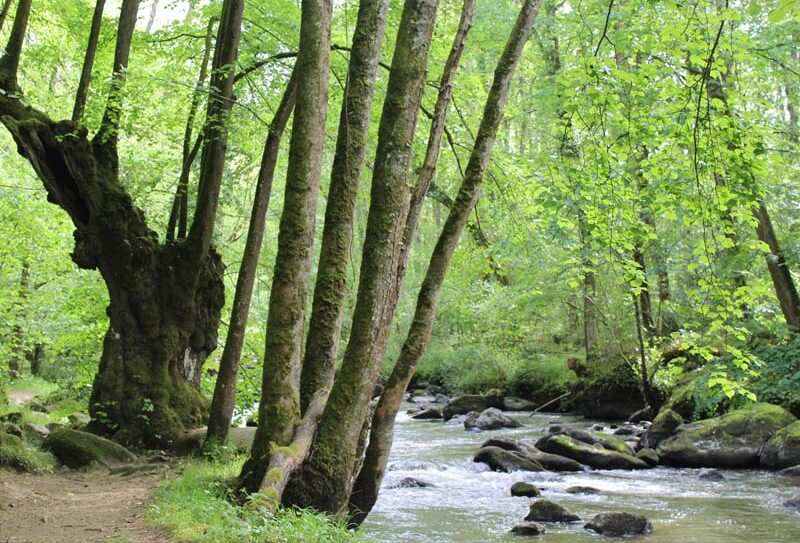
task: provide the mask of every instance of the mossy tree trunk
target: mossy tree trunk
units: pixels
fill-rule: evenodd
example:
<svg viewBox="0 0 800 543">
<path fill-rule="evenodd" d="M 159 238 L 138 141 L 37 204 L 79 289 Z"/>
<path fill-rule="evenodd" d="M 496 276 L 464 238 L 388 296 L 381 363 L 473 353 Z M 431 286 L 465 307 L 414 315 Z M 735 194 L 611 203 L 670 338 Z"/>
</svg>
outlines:
<svg viewBox="0 0 800 543">
<path fill-rule="evenodd" d="M 123 441 L 141 441 L 151 445 L 166 445 L 186 427 L 200 424 L 205 416 L 205 404 L 197 389 L 204 360 L 216 345 L 219 316 L 224 300 L 221 260 L 211 245 L 222 163 L 225 152 L 225 120 L 230 107 L 232 70 L 218 70 L 216 85 L 219 93 L 209 101 L 209 119 L 216 120 L 207 130 L 209 144 L 204 151 L 204 191 L 193 226 L 194 235 L 184 242 L 162 244 L 146 223 L 143 212 L 135 206 L 120 180 L 117 148 L 119 119 L 122 106 L 119 94 L 124 81 L 139 4 L 138 0 L 123 0 L 121 7 L 111 87 L 102 123 L 93 139 L 72 121 L 53 121 L 45 114 L 22 103 L 16 77 L 30 8 L 30 0 L 20 1 L 6 53 L 0 61 L 0 85 L 7 92 L 0 96 L 0 119 L 12 135 L 22 156 L 27 158 L 48 192 L 48 200 L 67 211 L 75 227 L 75 247 L 72 258 L 81 269 L 98 269 L 107 285 L 110 303 L 107 311 L 110 322 L 90 402 L 93 429 L 111 434 Z M 226 0 L 223 10 L 227 17 L 225 29 L 219 31 L 217 66 L 234 66 L 241 19 L 241 2 Z"/>
<path fill-rule="evenodd" d="M 210 409 L 206 444 L 211 447 L 223 444 L 227 437 L 236 400 L 237 378 L 258 263 L 265 230 L 266 218 L 277 161 L 281 138 L 294 106 L 296 94 L 296 76 L 294 70 L 286 90 L 273 118 L 266 140 L 256 186 L 255 194 L 243 256 L 240 265 L 231 312 L 230 322 L 222 355 Z"/>
<path fill-rule="evenodd" d="M 311 263 L 328 97 L 328 76 L 332 6 L 332 0 L 303 0 L 299 49 L 296 63 L 297 79 L 296 99 L 283 208 L 279 227 L 278 244 L 268 314 L 261 400 L 259 407 L 259 423 L 249 457 L 241 470 L 239 487 L 251 493 L 261 488 L 273 455 L 291 443 L 300 414 L 300 397 L 301 351 L 305 319 L 305 310 Z M 269 497 L 274 505 L 281 496 L 273 496 Z"/>
<path fill-rule="evenodd" d="M 350 506 L 355 522 L 361 521 L 374 504 L 386 466 L 393 436 L 394 420 L 405 390 L 413 375 L 417 365 L 428 345 L 435 317 L 438 298 L 453 254 L 466 224 L 477 202 L 507 101 L 510 86 L 525 45 L 530 35 L 541 4 L 541 0 L 526 0 L 523 4 L 496 68 L 493 83 L 485 106 L 482 120 L 460 188 L 435 247 L 419 293 L 415 312 L 410 329 L 388 382 L 375 410 L 364 464 L 356 481 Z"/>
<path fill-rule="evenodd" d="M 396 267 L 396 247 L 403 230 L 409 194 L 407 179 L 409 173 L 414 134 L 425 80 L 428 55 L 437 8 L 438 0 L 409 0 L 404 3 L 380 125 L 372 181 L 371 200 L 361 266 L 358 294 L 348 344 L 320 423 L 317 437 L 310 456 L 292 480 L 284 496 L 284 502 L 338 515 L 346 513 L 355 468 L 358 439 L 368 412 L 369 403 L 377 376 L 378 361 L 376 352 L 387 299 Z"/>
</svg>

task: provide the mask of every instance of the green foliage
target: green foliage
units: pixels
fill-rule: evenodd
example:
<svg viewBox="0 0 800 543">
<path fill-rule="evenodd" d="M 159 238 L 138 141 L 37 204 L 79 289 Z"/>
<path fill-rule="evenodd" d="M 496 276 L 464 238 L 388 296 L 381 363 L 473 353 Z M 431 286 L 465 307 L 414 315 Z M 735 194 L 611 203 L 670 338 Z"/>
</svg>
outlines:
<svg viewBox="0 0 800 543">
<path fill-rule="evenodd" d="M 233 478 L 238 474 L 244 458 L 220 462 L 193 461 L 186 464 L 181 477 L 166 480 L 157 491 L 155 503 L 148 513 L 149 522 L 165 530 L 178 541 L 225 543 L 339 543 L 364 541 L 356 534 L 348 531 L 344 525 L 334 523 L 326 516 L 306 511 L 282 510 L 273 515 L 261 509 L 258 505 L 239 507 L 232 504 L 229 492 Z"/>
<path fill-rule="evenodd" d="M 51 455 L 45 454 L 26 443 L 21 439 L 16 436 L 0 431 L 0 468 L 8 468 L 26 472 L 37 473 L 47 472 L 52 470 L 55 464 L 54 460 Z"/>
</svg>

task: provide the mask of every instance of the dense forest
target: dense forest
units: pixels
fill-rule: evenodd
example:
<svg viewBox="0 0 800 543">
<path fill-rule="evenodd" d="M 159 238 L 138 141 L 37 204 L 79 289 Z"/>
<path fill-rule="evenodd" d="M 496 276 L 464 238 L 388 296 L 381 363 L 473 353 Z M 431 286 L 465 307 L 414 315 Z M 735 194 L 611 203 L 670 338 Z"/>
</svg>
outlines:
<svg viewBox="0 0 800 543">
<path fill-rule="evenodd" d="M 797 541 L 800 504 L 800 209 L 800 2 L 791 0 L 0 0 L 0 472 L 0 537 L 13 541 L 499 541 L 544 534 L 553 541 L 648 533 L 654 541 Z"/>
</svg>

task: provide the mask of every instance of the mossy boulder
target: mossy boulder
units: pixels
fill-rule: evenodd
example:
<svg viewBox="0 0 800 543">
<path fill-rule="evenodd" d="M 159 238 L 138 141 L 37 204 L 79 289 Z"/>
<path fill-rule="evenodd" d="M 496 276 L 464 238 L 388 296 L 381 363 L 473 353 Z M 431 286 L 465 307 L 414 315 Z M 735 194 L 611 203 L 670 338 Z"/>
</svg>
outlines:
<svg viewBox="0 0 800 543">
<path fill-rule="evenodd" d="M 655 467 L 659 462 L 659 458 L 658 454 L 654 449 L 650 448 L 645 448 L 640 450 L 636 452 L 636 457 L 642 460 L 646 463 L 651 467 Z"/>
<path fill-rule="evenodd" d="M 624 512 L 610 512 L 595 515 L 584 527 L 588 530 L 607 536 L 618 537 L 651 533 L 652 531 L 652 525 L 645 517 Z"/>
<path fill-rule="evenodd" d="M 558 472 L 578 472 L 583 471 L 583 467 L 579 462 L 563 456 L 547 453 L 537 449 L 534 445 L 523 440 L 518 440 L 507 438 L 494 438 L 483 443 L 481 447 L 487 447 L 494 446 L 505 450 L 518 452 L 527 458 L 539 464 L 549 471 Z"/>
<path fill-rule="evenodd" d="M 663 409 L 655 418 L 641 440 L 641 446 L 645 448 L 655 448 L 659 442 L 674 434 L 678 427 L 683 424 L 684 420 L 682 415 L 671 409 Z"/>
<path fill-rule="evenodd" d="M 494 471 L 502 472 L 525 471 L 531 471 L 535 472 L 546 471 L 543 466 L 518 452 L 505 450 L 498 447 L 489 446 L 479 449 L 473 458 L 474 462 L 487 464 Z"/>
<path fill-rule="evenodd" d="M 537 442 L 537 447 L 548 453 L 560 455 L 597 469 L 644 469 L 649 467 L 644 461 L 630 454 L 609 450 L 598 443 L 590 444 L 577 440 L 565 434 L 551 435 Z"/>
<path fill-rule="evenodd" d="M 49 455 L 44 454 L 26 445 L 24 441 L 16 436 L 0 431 L 0 468 L 10 468 L 18 471 L 29 472 L 37 472 L 48 471 L 54 463 Z"/>
<path fill-rule="evenodd" d="M 533 411 L 538 407 L 537 403 L 532 401 L 516 397 L 509 396 L 503 398 L 503 409 L 509 411 Z"/>
<path fill-rule="evenodd" d="M 617 420 L 626 420 L 632 415 L 645 407 L 640 388 L 639 381 L 630 365 L 623 361 L 611 359 L 605 360 L 595 360 L 590 364 L 572 361 L 569 368 L 574 371 L 578 378 L 572 389 L 571 402 L 578 413 L 591 418 Z"/>
<path fill-rule="evenodd" d="M 546 534 L 546 529 L 542 526 L 538 524 L 534 523 L 527 523 L 520 525 L 514 526 L 509 532 L 513 534 L 519 536 L 538 536 Z"/>
<path fill-rule="evenodd" d="M 771 469 L 779 469 L 791 467 L 800 464 L 800 420 L 795 422 L 778 431 L 771 437 L 762 450 L 759 457 L 759 465 L 764 468 Z"/>
<path fill-rule="evenodd" d="M 530 506 L 529 514 L 525 518 L 526 521 L 553 523 L 567 523 L 581 521 L 580 517 L 575 514 L 566 508 L 552 501 L 543 499 L 534 501 Z"/>
<path fill-rule="evenodd" d="M 762 448 L 777 432 L 793 423 L 796 419 L 792 414 L 782 407 L 770 404 L 758 403 L 728 413 L 722 417 L 702 420 L 678 427 L 675 434 L 660 442 L 656 449 L 663 464 L 681 467 L 751 468 L 759 466 L 759 458 Z"/>
<path fill-rule="evenodd" d="M 49 451 L 65 465 L 74 469 L 88 466 L 95 463 L 106 466 L 130 463 L 136 460 L 136 456 L 124 447 L 112 441 L 93 434 L 67 428 L 59 428 L 49 433 L 43 444 L 44 448 Z"/>
<path fill-rule="evenodd" d="M 533 484 L 525 481 L 520 481 L 515 483 L 511 486 L 510 491 L 511 496 L 518 497 L 537 497 L 541 495 L 540 489 Z"/>
<path fill-rule="evenodd" d="M 550 435 L 565 435 L 577 441 L 591 445 L 598 445 L 608 450 L 630 455 L 634 454 L 633 450 L 625 441 L 601 432 L 597 432 L 588 430 L 557 427 L 551 427 L 549 431 Z M 547 439 L 546 437 L 539 441 Z"/>
</svg>

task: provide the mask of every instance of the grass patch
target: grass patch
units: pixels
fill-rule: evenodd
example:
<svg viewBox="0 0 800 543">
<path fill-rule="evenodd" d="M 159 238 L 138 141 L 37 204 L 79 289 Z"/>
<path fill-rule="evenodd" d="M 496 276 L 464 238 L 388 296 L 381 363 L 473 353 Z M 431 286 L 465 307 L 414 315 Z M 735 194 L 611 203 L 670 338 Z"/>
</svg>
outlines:
<svg viewBox="0 0 800 543">
<path fill-rule="evenodd" d="M 55 464 L 55 460 L 50 454 L 42 452 L 30 446 L 21 439 L 16 436 L 0 431 L 0 468 L 8 468 L 20 471 L 35 473 L 42 473 L 51 471 Z"/>
<path fill-rule="evenodd" d="M 181 476 L 165 481 L 156 492 L 155 503 L 148 513 L 148 521 L 180 541 L 203 543 L 356 543 L 365 541 L 358 534 L 347 530 L 344 526 L 333 522 L 327 516 L 303 511 L 282 510 L 276 516 L 254 507 L 239 508 L 231 504 L 227 499 L 230 483 L 239 472 L 245 458 L 239 457 L 228 461 L 214 461 L 194 460 L 187 463 Z"/>
<path fill-rule="evenodd" d="M 59 388 L 58 384 L 51 382 L 35 376 L 26 375 L 19 378 L 8 383 L 7 388 L 7 392 L 10 393 L 13 391 L 23 391 L 35 393 L 37 397 L 44 397 L 54 392 Z"/>
</svg>

